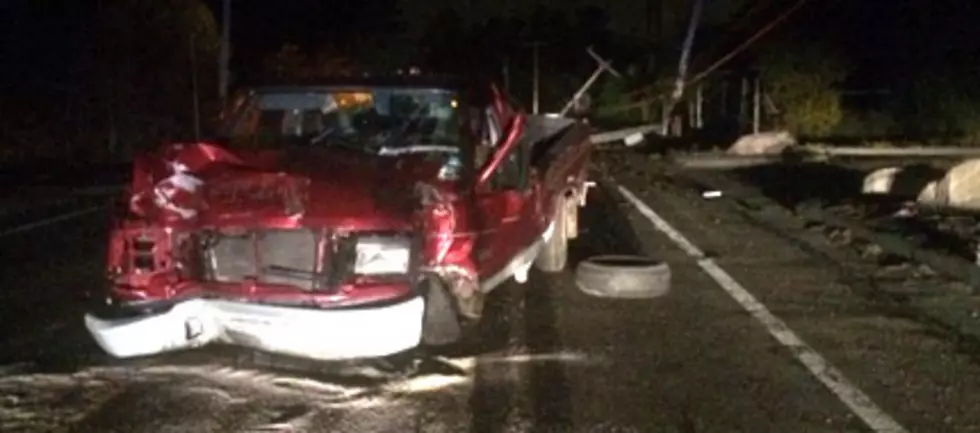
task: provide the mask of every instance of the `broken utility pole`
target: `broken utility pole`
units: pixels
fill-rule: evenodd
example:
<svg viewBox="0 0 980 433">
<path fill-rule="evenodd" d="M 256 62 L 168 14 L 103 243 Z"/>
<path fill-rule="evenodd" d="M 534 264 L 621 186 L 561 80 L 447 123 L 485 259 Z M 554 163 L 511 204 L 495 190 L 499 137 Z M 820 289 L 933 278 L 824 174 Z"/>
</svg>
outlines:
<svg viewBox="0 0 980 433">
<path fill-rule="evenodd" d="M 662 132 L 664 136 L 668 135 L 671 115 L 676 104 L 680 100 L 684 93 L 690 56 L 697 28 L 698 28 L 703 7 L 703 0 L 695 0 L 690 21 L 682 48 L 681 56 L 678 65 L 678 74 L 676 78 L 673 92 L 670 96 L 669 101 L 664 106 Z"/>
<path fill-rule="evenodd" d="M 603 72 L 607 71 L 616 77 L 621 79 L 621 74 L 612 68 L 611 62 L 607 61 L 596 54 L 592 49 L 592 47 L 588 47 L 586 51 L 598 64 L 597 68 L 589 78 L 583 85 L 566 104 L 561 111 L 560 114 L 563 118 L 574 105 L 589 89 Z"/>
</svg>

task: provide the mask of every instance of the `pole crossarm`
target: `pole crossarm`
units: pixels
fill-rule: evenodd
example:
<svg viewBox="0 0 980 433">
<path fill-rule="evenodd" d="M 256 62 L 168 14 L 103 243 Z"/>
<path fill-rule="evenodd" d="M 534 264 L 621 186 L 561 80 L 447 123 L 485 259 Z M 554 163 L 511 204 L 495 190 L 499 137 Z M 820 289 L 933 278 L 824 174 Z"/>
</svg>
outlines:
<svg viewBox="0 0 980 433">
<path fill-rule="evenodd" d="M 559 115 L 565 116 L 577 102 L 581 99 L 602 73 L 607 71 L 611 74 L 618 78 L 622 78 L 621 74 L 613 68 L 611 62 L 604 59 L 594 52 L 593 48 L 590 45 L 586 50 L 589 55 L 599 64 L 593 73 L 589 78 L 578 90 L 562 109 Z"/>
</svg>

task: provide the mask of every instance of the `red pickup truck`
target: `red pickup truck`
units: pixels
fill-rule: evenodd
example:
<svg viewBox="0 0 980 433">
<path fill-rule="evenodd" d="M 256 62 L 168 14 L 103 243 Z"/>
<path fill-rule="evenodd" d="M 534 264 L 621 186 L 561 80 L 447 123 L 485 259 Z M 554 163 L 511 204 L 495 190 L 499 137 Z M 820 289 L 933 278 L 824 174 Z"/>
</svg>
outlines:
<svg viewBox="0 0 980 433">
<path fill-rule="evenodd" d="M 134 160 L 131 185 L 113 217 L 107 261 L 108 290 L 85 316 L 86 328 L 105 351 L 118 359 L 150 355 L 220 342 L 317 360 L 385 357 L 425 345 L 453 344 L 481 317 L 484 296 L 510 278 L 524 282 L 532 264 L 550 273 L 564 269 L 568 239 L 575 237 L 577 208 L 584 203 L 591 146 L 588 126 L 572 119 L 527 115 L 493 84 L 417 77 L 328 80 L 316 83 L 251 87 L 237 94 L 222 115 L 219 139 L 167 145 Z"/>
</svg>

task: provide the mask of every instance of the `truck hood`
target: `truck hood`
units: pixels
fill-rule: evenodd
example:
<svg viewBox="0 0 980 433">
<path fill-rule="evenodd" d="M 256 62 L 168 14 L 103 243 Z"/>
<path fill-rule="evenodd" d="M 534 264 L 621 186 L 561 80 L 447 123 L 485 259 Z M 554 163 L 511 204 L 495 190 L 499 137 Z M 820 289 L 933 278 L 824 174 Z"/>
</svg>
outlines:
<svg viewBox="0 0 980 433">
<path fill-rule="evenodd" d="M 344 230 L 398 230 L 410 228 L 412 216 L 419 202 L 414 192 L 418 183 L 435 184 L 442 162 L 429 160 L 419 155 L 392 157 L 377 156 L 345 149 L 312 149 L 233 152 L 217 145 L 197 143 L 185 145 L 171 145 L 156 154 L 139 158 L 134 165 L 134 180 L 131 210 L 142 216 L 167 222 L 201 226 L 254 226 L 287 228 L 303 226 L 328 227 Z"/>
</svg>

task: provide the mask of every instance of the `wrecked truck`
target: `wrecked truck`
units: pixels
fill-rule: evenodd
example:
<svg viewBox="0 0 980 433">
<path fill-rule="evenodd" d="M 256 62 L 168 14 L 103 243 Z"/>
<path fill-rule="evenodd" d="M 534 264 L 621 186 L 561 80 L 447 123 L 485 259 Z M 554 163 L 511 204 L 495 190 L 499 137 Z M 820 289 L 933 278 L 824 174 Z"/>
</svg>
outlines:
<svg viewBox="0 0 980 433">
<path fill-rule="evenodd" d="M 85 326 L 101 348 L 115 358 L 139 357 L 221 343 L 314 360 L 379 358 L 429 346 L 451 345 L 465 336 L 482 317 L 484 296 L 509 279 L 526 282 L 531 265 L 552 273 L 565 268 L 568 240 L 577 236 L 577 208 L 585 204 L 587 168 L 592 147 L 587 126 L 570 118 L 529 116 L 495 85 L 415 78 L 251 87 L 237 94 L 223 113 L 217 138 L 167 145 L 134 159 L 131 184 L 112 217 L 107 261 L 108 289 L 85 315 Z"/>
</svg>

